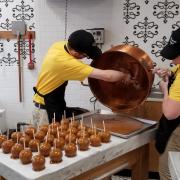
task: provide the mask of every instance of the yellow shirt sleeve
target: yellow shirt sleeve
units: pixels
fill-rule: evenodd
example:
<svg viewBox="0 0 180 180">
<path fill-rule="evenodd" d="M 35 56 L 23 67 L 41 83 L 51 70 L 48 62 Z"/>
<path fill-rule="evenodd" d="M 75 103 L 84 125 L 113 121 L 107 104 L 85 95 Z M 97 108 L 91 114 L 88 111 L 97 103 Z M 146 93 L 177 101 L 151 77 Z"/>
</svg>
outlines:
<svg viewBox="0 0 180 180">
<path fill-rule="evenodd" d="M 173 100 L 178 101 L 180 102 L 180 66 L 179 65 L 175 67 L 174 70 L 177 70 L 176 75 L 176 77 L 173 83 L 170 88 L 169 93 L 169 98 Z"/>
</svg>

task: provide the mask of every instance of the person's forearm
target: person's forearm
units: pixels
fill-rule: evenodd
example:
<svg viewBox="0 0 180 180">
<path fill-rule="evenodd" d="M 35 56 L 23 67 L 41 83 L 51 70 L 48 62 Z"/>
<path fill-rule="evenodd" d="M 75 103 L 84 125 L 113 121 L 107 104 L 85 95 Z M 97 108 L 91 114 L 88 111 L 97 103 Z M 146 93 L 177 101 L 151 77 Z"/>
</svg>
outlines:
<svg viewBox="0 0 180 180">
<path fill-rule="evenodd" d="M 116 82 L 120 80 L 125 79 L 123 78 L 127 75 L 122 72 L 113 70 L 102 70 L 94 68 L 93 72 L 88 76 L 91 78 L 93 78 L 102 80 L 110 82 Z"/>
</svg>

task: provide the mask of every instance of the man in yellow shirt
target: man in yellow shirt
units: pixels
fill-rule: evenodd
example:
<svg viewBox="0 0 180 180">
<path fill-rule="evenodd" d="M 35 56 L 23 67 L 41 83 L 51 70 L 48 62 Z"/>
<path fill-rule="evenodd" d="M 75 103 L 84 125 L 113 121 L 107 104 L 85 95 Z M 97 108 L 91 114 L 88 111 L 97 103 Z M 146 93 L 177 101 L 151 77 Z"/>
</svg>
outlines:
<svg viewBox="0 0 180 180">
<path fill-rule="evenodd" d="M 77 30 L 70 35 L 68 41 L 61 41 L 53 44 L 48 51 L 43 61 L 36 85 L 34 88 L 35 94 L 33 98 L 36 107 L 42 109 L 41 119 L 39 123 L 42 124 L 46 122 L 52 122 L 53 117 L 55 112 L 56 120 L 60 120 L 65 110 L 67 115 L 68 116 L 72 116 L 72 113 L 66 111 L 66 103 L 64 98 L 66 86 L 69 80 L 76 80 L 83 81 L 86 77 L 94 78 L 106 81 L 113 82 L 123 80 L 127 82 L 130 80 L 130 75 L 119 71 L 111 70 L 103 70 L 95 68 L 81 62 L 80 59 L 87 57 L 96 60 L 102 54 L 100 49 L 96 46 L 94 38 L 91 33 L 84 30 Z M 47 119 L 46 112 L 48 116 Z"/>
<path fill-rule="evenodd" d="M 164 69 L 157 69 L 156 72 L 159 76 L 163 78 L 164 80 L 160 82 L 160 87 L 164 95 L 163 101 L 162 104 L 162 109 L 163 115 L 160 120 L 159 125 L 159 127 L 156 136 L 156 148 L 160 154 L 159 165 L 160 180 L 170 180 L 172 179 L 169 171 L 168 162 L 168 152 L 171 151 L 180 151 L 180 28 L 175 31 L 173 31 L 169 41 L 167 45 L 165 46 L 161 52 L 162 56 L 167 59 L 172 60 L 172 63 L 176 66 L 171 69 L 172 70 Z"/>
</svg>

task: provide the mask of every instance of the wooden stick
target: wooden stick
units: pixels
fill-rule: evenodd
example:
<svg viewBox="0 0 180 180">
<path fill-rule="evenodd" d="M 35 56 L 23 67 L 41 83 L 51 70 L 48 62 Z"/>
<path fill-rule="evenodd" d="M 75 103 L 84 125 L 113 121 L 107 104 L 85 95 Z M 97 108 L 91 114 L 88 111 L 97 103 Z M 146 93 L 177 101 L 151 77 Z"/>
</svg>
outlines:
<svg viewBox="0 0 180 180">
<path fill-rule="evenodd" d="M 18 140 L 19 134 L 17 134 L 17 142 L 18 144 Z"/>
<path fill-rule="evenodd" d="M 7 141 L 9 138 L 9 129 L 8 127 L 7 134 Z"/>
<path fill-rule="evenodd" d="M 83 114 L 81 118 L 82 125 L 83 127 Z"/>
<path fill-rule="evenodd" d="M 104 119 L 103 121 L 103 125 L 104 133 L 106 131 L 105 126 Z"/>
<path fill-rule="evenodd" d="M 66 119 L 66 111 L 64 109 L 64 119 Z"/>
<path fill-rule="evenodd" d="M 75 121 L 75 118 L 74 113 L 72 113 L 73 121 Z"/>
<path fill-rule="evenodd" d="M 93 121 L 91 117 L 91 127 L 93 130 Z"/>
<path fill-rule="evenodd" d="M 53 121 L 55 124 L 55 113 L 54 111 L 54 116 Z"/>
<path fill-rule="evenodd" d="M 96 137 L 96 125 L 94 123 L 94 131 Z"/>
<path fill-rule="evenodd" d="M 72 136 L 71 132 L 71 128 L 70 128 L 69 141 L 70 144 L 71 142 L 71 134 Z"/>
<path fill-rule="evenodd" d="M 34 129 L 33 130 L 33 138 L 35 141 Z"/>
<path fill-rule="evenodd" d="M 24 144 L 24 150 L 26 147 L 25 142 L 25 138 L 24 136 L 23 146 Z"/>
<path fill-rule="evenodd" d="M 60 137 L 59 132 L 58 130 L 58 135 L 57 133 L 58 136 L 58 140 Z"/>
<path fill-rule="evenodd" d="M 38 154 L 40 154 L 40 150 L 38 142 L 37 144 Z"/>
<path fill-rule="evenodd" d="M 56 141 L 54 141 L 54 147 L 56 150 Z"/>
<path fill-rule="evenodd" d="M 85 126 L 83 129 L 83 140 L 85 137 Z"/>
</svg>

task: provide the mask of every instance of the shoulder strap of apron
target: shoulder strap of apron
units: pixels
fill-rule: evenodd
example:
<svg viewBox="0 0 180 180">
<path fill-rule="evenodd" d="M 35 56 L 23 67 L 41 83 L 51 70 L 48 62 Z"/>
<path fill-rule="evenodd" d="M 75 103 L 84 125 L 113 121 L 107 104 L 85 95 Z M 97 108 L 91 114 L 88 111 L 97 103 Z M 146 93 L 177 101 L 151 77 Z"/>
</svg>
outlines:
<svg viewBox="0 0 180 180">
<path fill-rule="evenodd" d="M 37 94 L 42 97 L 46 96 L 44 95 L 42 95 L 42 94 L 38 92 L 36 87 L 33 87 L 33 89 L 35 93 L 36 94 Z"/>
</svg>

